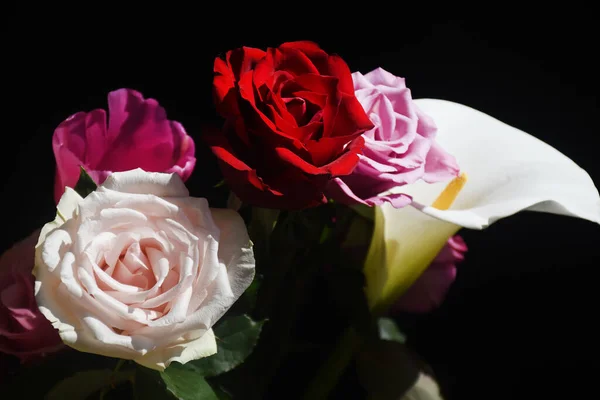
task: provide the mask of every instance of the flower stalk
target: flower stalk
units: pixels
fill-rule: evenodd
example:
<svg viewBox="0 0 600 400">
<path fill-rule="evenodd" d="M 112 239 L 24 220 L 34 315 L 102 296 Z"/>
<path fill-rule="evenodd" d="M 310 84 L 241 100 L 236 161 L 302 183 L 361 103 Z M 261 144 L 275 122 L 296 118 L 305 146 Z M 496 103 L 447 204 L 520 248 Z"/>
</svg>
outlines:
<svg viewBox="0 0 600 400">
<path fill-rule="evenodd" d="M 355 353 L 359 348 L 362 342 L 361 336 L 356 331 L 353 327 L 348 327 L 338 340 L 334 348 L 325 362 L 321 365 L 307 389 L 303 397 L 304 400 L 318 400 L 327 399 L 329 395 L 336 385 L 342 375 L 353 358 Z"/>
</svg>

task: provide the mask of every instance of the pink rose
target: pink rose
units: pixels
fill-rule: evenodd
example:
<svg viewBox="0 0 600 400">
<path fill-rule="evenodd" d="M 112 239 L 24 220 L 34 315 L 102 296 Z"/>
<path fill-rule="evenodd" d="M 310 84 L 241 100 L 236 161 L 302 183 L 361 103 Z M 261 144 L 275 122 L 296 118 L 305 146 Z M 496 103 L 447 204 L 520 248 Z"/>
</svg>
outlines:
<svg viewBox="0 0 600 400">
<path fill-rule="evenodd" d="M 360 161 L 351 174 L 338 177 L 330 182 L 328 196 L 345 204 L 364 204 L 369 206 L 380 205 L 385 202 L 389 202 L 396 208 L 403 207 L 411 202 L 411 197 L 403 193 L 389 194 L 381 194 L 391 189 L 421 180 L 431 183 L 447 180 L 457 176 L 459 169 L 454 157 L 445 152 L 435 140 L 437 129 L 433 120 L 419 109 L 412 99 L 410 90 L 406 87 L 404 79 L 395 76 L 379 67 L 363 76 L 359 71 L 352 74 L 355 94 L 375 127 L 361 135 L 365 140 L 364 154 L 359 155 Z"/>
<path fill-rule="evenodd" d="M 54 132 L 53 147 L 57 165 L 55 184 L 55 201 L 58 202 L 66 186 L 75 187 L 80 174 L 81 164 L 99 186 L 113 171 L 125 171 L 139 168 L 151 172 L 177 173 L 184 181 L 188 179 L 196 163 L 194 142 L 180 123 L 168 120 L 165 110 L 153 99 L 145 99 L 139 92 L 128 89 L 119 89 L 108 94 L 108 106 L 109 114 L 108 123 L 105 110 L 97 109 L 90 112 L 78 112 L 62 122 Z"/>
<path fill-rule="evenodd" d="M 206 199 L 190 197 L 187 188 L 177 174 L 151 173 L 137 169 L 111 174 L 102 185 L 84 199 L 68 187 L 58 203 L 56 220 L 46 224 L 41 231 L 34 269 L 36 297 L 40 310 L 53 324 L 65 344 L 80 351 L 133 360 L 149 368 L 163 370 L 173 361 L 184 363 L 214 354 L 217 350 L 217 340 L 211 328 L 252 282 L 254 275 L 254 254 L 244 221 L 234 210 L 210 208 Z"/>
<path fill-rule="evenodd" d="M 25 239 L 16 244 L 0 257 L 0 351 L 17 356 L 23 361 L 39 354 L 56 350 L 63 345 L 57 332 L 39 310 L 34 295 L 34 278 L 32 271 L 34 265 L 35 247 L 40 231 L 38 230 Z"/>
<path fill-rule="evenodd" d="M 401 312 L 423 313 L 431 311 L 441 305 L 445 297 L 447 292 L 454 281 L 456 276 L 456 265 L 464 260 L 464 255 L 467 250 L 466 244 L 460 236 L 456 235 L 449 239 L 447 243 L 424 273 L 415 282 L 400 298 L 393 308 L 393 312 Z"/>
</svg>

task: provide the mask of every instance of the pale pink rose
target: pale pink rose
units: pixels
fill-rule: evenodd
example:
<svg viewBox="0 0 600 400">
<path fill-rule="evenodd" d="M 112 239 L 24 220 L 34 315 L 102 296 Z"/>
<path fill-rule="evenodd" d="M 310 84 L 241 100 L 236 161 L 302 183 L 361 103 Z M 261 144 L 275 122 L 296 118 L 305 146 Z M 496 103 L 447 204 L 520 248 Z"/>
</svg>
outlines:
<svg viewBox="0 0 600 400">
<path fill-rule="evenodd" d="M 35 247 L 40 231 L 38 230 L 27 238 L 17 243 L 0 257 L 0 351 L 19 357 L 23 361 L 58 349 L 63 346 L 61 339 L 48 320 L 40 313 L 34 297 L 34 278 L 32 274 L 34 263 Z"/>
<path fill-rule="evenodd" d="M 457 264 L 463 261 L 467 248 L 466 244 L 460 236 L 456 235 L 449 239 L 447 243 L 427 269 L 403 295 L 393 307 L 391 311 L 396 312 L 402 311 L 416 313 L 424 313 L 429 312 L 441 305 L 450 287 L 456 278 Z"/>
<path fill-rule="evenodd" d="M 151 173 L 138 169 L 125 172 L 115 172 L 96 190 L 83 199 L 73 190 L 67 187 L 58 205 L 57 219 L 43 227 L 36 251 L 36 298 L 41 311 L 53 324 L 66 344 L 78 350 L 107 356 L 133 360 L 147 367 L 162 370 L 175 360 L 181 363 L 215 354 L 216 342 L 211 328 L 252 282 L 254 274 L 254 257 L 244 220 L 234 210 L 209 208 L 206 199 L 190 197 L 185 185 L 177 174 Z"/>
<path fill-rule="evenodd" d="M 53 148 L 57 166 L 55 182 L 55 201 L 58 202 L 66 186 L 73 188 L 77 183 L 80 173 L 80 166 L 84 167 L 97 184 L 101 184 L 113 171 L 124 171 L 140 168 L 146 171 L 176 173 L 185 181 L 190 177 L 196 163 L 194 142 L 180 123 L 168 120 L 165 110 L 153 99 L 144 99 L 141 93 L 128 89 L 119 89 L 108 94 L 108 122 L 105 109 L 98 109 L 88 112 L 79 112 L 71 116 L 61 123 L 55 131 L 53 138 Z"/>
</svg>

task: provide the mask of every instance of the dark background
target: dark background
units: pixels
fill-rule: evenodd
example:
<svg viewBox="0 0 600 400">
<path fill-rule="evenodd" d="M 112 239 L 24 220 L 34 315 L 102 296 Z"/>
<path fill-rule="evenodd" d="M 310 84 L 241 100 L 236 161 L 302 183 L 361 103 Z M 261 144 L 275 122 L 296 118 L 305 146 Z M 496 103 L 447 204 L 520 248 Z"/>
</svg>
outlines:
<svg viewBox="0 0 600 400">
<path fill-rule="evenodd" d="M 52 131 L 64 119 L 76 111 L 105 108 L 107 91 L 128 86 L 160 101 L 172 119 L 180 121 L 196 140 L 198 163 L 190 184 L 192 195 L 209 195 L 211 186 L 220 180 L 214 160 L 197 137 L 206 123 L 218 121 L 211 103 L 212 60 L 220 53 L 242 45 L 264 48 L 292 40 L 315 40 L 327 51 L 340 54 L 354 71 L 367 72 L 379 66 L 405 78 L 415 98 L 439 98 L 466 104 L 530 133 L 557 148 L 589 172 L 596 185 L 600 187 L 600 166 L 595 139 L 598 133 L 598 66 L 594 25 L 584 10 L 526 16 L 519 10 L 472 10 L 460 17 L 433 16 L 430 9 L 416 12 L 351 7 L 342 14 L 309 13 L 305 17 L 275 6 L 266 17 L 261 10 L 251 15 L 229 3 L 220 9 L 183 12 L 149 20 L 140 11 L 124 17 L 118 9 L 101 21 L 91 22 L 92 9 L 77 18 L 66 15 L 33 20 L 28 10 L 8 15 L 2 27 L 2 158 L 2 214 L 3 226 L 0 251 L 54 217 L 53 198 L 54 161 L 51 146 Z M 505 399 L 586 398 L 597 391 L 597 335 L 600 226 L 567 217 L 523 213 L 497 223 L 484 231 L 462 231 L 470 250 L 444 306 L 428 316 L 403 316 L 402 321 L 414 347 L 432 364 L 447 399 Z"/>
</svg>

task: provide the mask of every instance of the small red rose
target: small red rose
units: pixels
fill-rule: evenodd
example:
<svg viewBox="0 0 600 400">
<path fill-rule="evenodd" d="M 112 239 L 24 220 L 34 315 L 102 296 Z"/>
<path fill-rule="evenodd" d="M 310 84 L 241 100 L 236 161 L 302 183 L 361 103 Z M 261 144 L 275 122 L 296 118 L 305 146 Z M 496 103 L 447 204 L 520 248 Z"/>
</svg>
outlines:
<svg viewBox="0 0 600 400">
<path fill-rule="evenodd" d="M 244 47 L 229 51 L 224 59 L 216 58 L 214 66 L 214 93 L 217 110 L 226 120 L 223 130 L 206 134 L 205 139 L 218 159 L 225 179 L 232 191 L 245 203 L 269 208 L 300 209 L 315 206 L 327 200 L 322 192 L 331 178 L 350 174 L 356 165 L 364 143 L 361 134 L 374 127 L 354 94 L 353 82 L 349 68 L 340 57 L 328 54 L 312 42 L 301 41 L 285 43 L 277 48 L 260 49 Z"/>
</svg>

